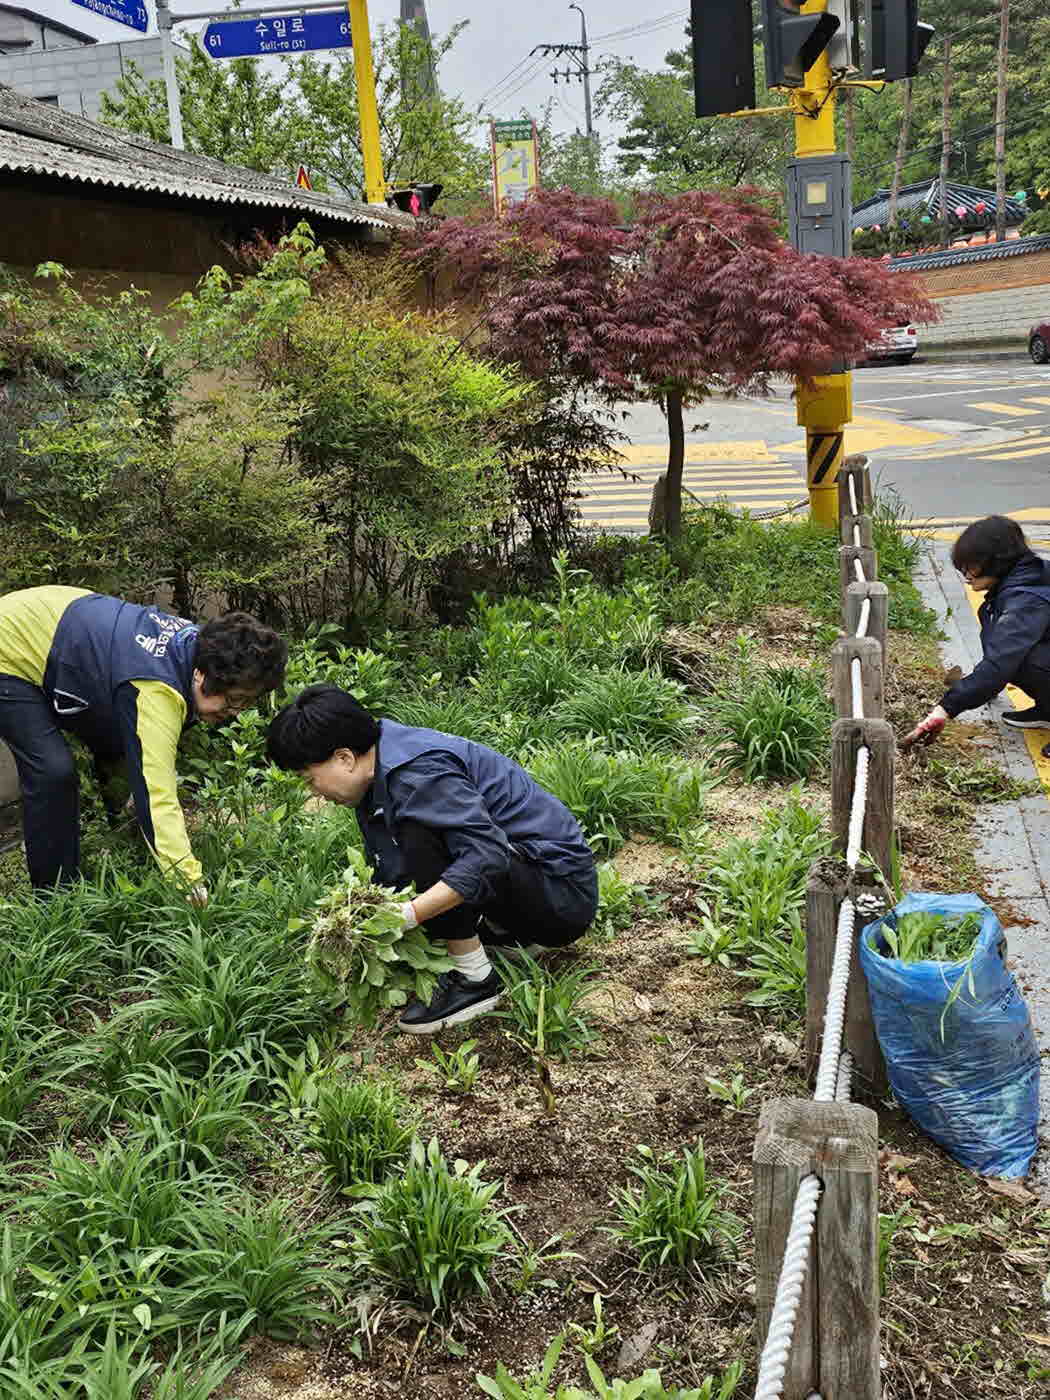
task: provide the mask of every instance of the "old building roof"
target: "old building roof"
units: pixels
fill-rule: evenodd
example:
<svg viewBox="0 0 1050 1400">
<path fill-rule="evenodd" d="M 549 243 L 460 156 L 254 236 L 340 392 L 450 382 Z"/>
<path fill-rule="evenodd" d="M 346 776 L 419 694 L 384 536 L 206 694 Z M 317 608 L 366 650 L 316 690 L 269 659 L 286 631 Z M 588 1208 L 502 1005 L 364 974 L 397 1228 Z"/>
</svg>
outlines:
<svg viewBox="0 0 1050 1400">
<path fill-rule="evenodd" d="M 366 204 L 346 197 L 301 189 L 283 178 L 170 147 L 136 134 L 116 130 L 23 95 L 0 83 L 0 171 L 42 175 L 79 184 L 161 193 L 181 199 L 273 208 L 336 221 L 392 229 L 412 229 L 416 222 L 411 216 L 383 206 Z"/>
<path fill-rule="evenodd" d="M 995 218 L 996 192 L 948 181 L 946 185 L 946 202 L 950 213 L 954 216 L 956 208 L 963 207 L 967 214 L 956 223 L 979 225 Z M 898 197 L 898 213 L 902 215 L 914 209 L 930 215 L 932 223 L 940 219 L 939 180 L 927 180 L 901 187 Z M 881 189 L 868 199 L 854 206 L 851 226 L 856 230 L 885 225 L 889 219 L 889 189 Z M 1012 226 L 1020 225 L 1030 212 L 1026 205 L 1013 198 L 1006 198 L 1006 224 Z M 981 202 L 987 207 L 979 214 L 975 206 Z"/>
<path fill-rule="evenodd" d="M 922 251 L 892 259 L 888 264 L 891 268 L 919 272 L 974 263 L 1007 259 L 1032 253 L 1050 251 L 1050 235 L 1038 235 L 970 246 L 958 246 L 932 252 Z"/>
</svg>

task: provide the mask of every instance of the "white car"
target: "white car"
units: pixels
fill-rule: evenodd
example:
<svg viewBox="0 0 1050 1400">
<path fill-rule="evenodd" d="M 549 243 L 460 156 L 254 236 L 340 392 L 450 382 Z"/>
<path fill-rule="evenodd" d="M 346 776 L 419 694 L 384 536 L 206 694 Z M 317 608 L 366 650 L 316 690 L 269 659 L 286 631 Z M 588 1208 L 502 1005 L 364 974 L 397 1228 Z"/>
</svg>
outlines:
<svg viewBox="0 0 1050 1400">
<path fill-rule="evenodd" d="M 890 360 L 899 364 L 909 363 L 918 349 L 918 333 L 915 326 L 901 326 L 881 331 L 880 340 L 868 346 L 867 353 L 869 361 L 883 361 Z"/>
</svg>

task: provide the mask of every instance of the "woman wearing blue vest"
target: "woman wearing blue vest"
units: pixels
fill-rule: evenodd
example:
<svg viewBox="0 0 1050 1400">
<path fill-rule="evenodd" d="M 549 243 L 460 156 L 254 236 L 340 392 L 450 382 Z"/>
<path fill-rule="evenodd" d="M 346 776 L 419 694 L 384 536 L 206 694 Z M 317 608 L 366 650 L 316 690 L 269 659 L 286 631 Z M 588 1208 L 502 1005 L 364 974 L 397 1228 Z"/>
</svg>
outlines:
<svg viewBox="0 0 1050 1400">
<path fill-rule="evenodd" d="M 936 739 L 949 719 L 987 703 L 1008 685 L 1015 685 L 1031 698 L 1033 706 L 1003 714 L 1003 723 L 1012 728 L 1050 729 L 1050 564 L 1031 551 L 1021 527 L 1009 517 L 993 515 L 972 523 L 961 534 L 952 548 L 952 562 L 973 590 L 985 595 L 978 611 L 983 658 L 973 671 L 955 682 L 934 709 L 902 741 L 902 748 L 918 742 L 926 745 Z"/>
<path fill-rule="evenodd" d="M 176 789 L 176 750 L 183 728 L 199 719 L 213 725 L 223 723 L 282 681 L 287 652 L 283 639 L 246 613 L 232 613 L 201 626 L 153 609 L 72 587 L 44 586 L 0 596 L 0 736 L 12 750 L 20 781 L 27 866 L 33 887 L 44 889 L 75 879 L 79 870 L 79 783 L 65 734 L 81 739 L 103 772 L 124 764 L 140 829 L 165 873 L 186 883 L 197 903 L 207 899 L 200 865 L 192 854 Z"/>
<path fill-rule="evenodd" d="M 353 807 L 378 884 L 398 888 L 413 884 L 419 892 L 402 909 L 406 927 L 425 925 L 428 936 L 446 941 L 454 969 L 442 975 L 430 1004 L 413 1001 L 399 1018 L 400 1030 L 426 1035 L 494 1009 L 502 986 L 489 960 L 488 950 L 541 949 L 566 945 L 583 935 L 594 919 L 598 901 L 595 859 L 579 825 L 569 810 L 510 758 L 471 740 L 374 717 L 348 693 L 332 685 L 312 685 L 272 720 L 267 741 L 271 760 L 281 768 L 299 773 L 318 797 Z"/>
</svg>

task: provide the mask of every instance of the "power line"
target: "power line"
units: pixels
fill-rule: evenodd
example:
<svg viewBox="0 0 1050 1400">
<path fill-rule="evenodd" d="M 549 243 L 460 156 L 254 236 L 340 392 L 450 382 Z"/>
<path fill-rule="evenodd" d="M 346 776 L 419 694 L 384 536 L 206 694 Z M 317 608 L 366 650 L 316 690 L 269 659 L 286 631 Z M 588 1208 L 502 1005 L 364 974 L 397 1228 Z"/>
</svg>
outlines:
<svg viewBox="0 0 1050 1400">
<path fill-rule="evenodd" d="M 666 13 L 660 16 L 655 16 L 639 23 L 594 36 L 590 42 L 594 43 L 625 39 L 655 29 L 664 27 L 679 20 L 686 18 L 689 12 L 683 10 Z"/>
</svg>

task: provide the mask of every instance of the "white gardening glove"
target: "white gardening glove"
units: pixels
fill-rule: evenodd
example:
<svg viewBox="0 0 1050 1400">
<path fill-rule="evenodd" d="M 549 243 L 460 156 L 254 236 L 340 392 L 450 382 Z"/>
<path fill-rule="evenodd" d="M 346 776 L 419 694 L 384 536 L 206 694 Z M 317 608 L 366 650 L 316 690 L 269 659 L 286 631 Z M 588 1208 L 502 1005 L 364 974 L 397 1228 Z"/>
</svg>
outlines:
<svg viewBox="0 0 1050 1400">
<path fill-rule="evenodd" d="M 419 922 L 412 901 L 406 901 L 402 906 L 401 911 L 405 929 L 410 930 L 418 927 Z"/>
<path fill-rule="evenodd" d="M 945 709 L 938 704 L 929 713 L 899 744 L 902 749 L 910 747 L 918 742 L 926 746 L 939 737 L 950 717 Z"/>
<path fill-rule="evenodd" d="M 202 908 L 207 905 L 209 897 L 208 887 L 203 883 L 198 883 L 192 887 L 187 896 L 187 900 L 197 908 Z"/>
</svg>

